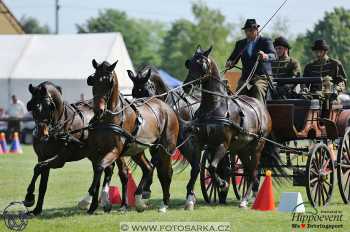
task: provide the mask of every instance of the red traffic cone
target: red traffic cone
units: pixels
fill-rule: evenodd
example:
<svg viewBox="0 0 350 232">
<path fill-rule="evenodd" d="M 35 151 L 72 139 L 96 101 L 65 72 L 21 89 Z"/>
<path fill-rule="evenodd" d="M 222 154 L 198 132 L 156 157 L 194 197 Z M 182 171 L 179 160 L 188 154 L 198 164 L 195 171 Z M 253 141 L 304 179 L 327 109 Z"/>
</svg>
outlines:
<svg viewBox="0 0 350 232">
<path fill-rule="evenodd" d="M 121 204 L 121 196 L 119 190 L 120 189 L 116 186 L 110 186 L 109 191 L 109 195 L 110 201 L 112 205 L 117 204 Z"/>
<path fill-rule="evenodd" d="M 18 132 L 14 132 L 12 142 L 11 141 L 11 146 L 10 153 L 14 153 L 19 154 L 23 153 L 20 143 L 19 139 Z"/>
<path fill-rule="evenodd" d="M 255 201 L 252 208 L 256 210 L 260 210 L 265 211 L 274 210 L 275 208 L 274 196 L 273 191 L 271 173 L 271 171 L 266 171 L 266 173 L 264 181 L 258 193 Z"/>
<path fill-rule="evenodd" d="M 1 132 L 3 133 L 0 133 L 0 145 L 2 149 L 3 153 L 7 153 L 8 152 L 8 148 L 6 140 L 6 136 L 5 133 Z"/>
<path fill-rule="evenodd" d="M 128 179 L 127 188 L 128 204 L 129 206 L 133 206 L 134 208 L 135 204 L 135 194 L 137 187 L 130 171 L 129 169 L 128 171 Z"/>
<path fill-rule="evenodd" d="M 172 159 L 173 160 L 182 160 L 183 158 L 183 157 L 179 149 L 176 149 L 172 156 L 171 155 Z"/>
</svg>

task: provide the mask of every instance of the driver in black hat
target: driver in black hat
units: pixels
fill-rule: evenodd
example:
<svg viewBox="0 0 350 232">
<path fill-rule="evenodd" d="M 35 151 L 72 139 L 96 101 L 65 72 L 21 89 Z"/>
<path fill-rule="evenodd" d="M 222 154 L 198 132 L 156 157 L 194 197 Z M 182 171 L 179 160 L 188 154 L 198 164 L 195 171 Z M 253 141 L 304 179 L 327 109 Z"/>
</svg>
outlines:
<svg viewBox="0 0 350 232">
<path fill-rule="evenodd" d="M 304 72 L 303 76 L 308 77 L 323 77 L 328 76 L 332 77 L 332 81 L 336 88 L 337 92 L 344 92 L 346 88 L 346 84 L 347 76 L 341 62 L 335 59 L 329 57 L 328 54 L 329 46 L 325 40 L 316 40 L 313 45 L 312 49 L 316 58 L 315 60 L 305 66 Z M 311 91 L 321 91 L 321 85 L 312 85 L 310 88 Z"/>
<path fill-rule="evenodd" d="M 242 65 L 242 74 L 238 84 L 239 89 L 246 81 L 252 70 L 254 65 L 259 58 L 260 60 L 256 69 L 253 77 L 249 84 L 245 87 L 241 93 L 256 98 L 262 102 L 265 102 L 266 94 L 268 89 L 269 83 L 269 79 L 272 74 L 271 65 L 271 61 L 276 60 L 275 50 L 271 39 L 264 37 L 260 36 L 258 29 L 260 27 L 257 23 L 255 19 L 247 19 L 245 24 L 243 28 L 242 28 L 245 32 L 246 38 L 236 42 L 235 47 L 233 51 L 229 57 L 226 63 L 226 68 L 231 68 L 235 66 L 237 62 L 241 59 Z"/>
</svg>

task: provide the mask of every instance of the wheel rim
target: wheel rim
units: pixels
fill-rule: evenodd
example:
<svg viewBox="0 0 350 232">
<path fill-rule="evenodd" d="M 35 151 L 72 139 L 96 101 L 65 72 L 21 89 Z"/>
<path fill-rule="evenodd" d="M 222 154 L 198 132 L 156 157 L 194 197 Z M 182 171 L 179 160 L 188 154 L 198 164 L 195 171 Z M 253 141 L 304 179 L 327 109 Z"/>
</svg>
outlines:
<svg viewBox="0 0 350 232">
<path fill-rule="evenodd" d="M 201 163 L 200 180 L 201 178 L 201 188 L 204 200 L 208 203 L 216 203 L 218 200 L 218 187 L 211 176 L 209 170 L 210 161 L 210 157 L 209 152 L 206 151 L 203 155 Z"/>
<path fill-rule="evenodd" d="M 337 164 L 337 171 L 338 185 L 340 193 L 344 203 L 348 204 L 350 201 L 350 129 L 347 129 L 345 133 L 344 137 L 341 142 L 341 146 L 339 150 L 338 149 Z"/>
<path fill-rule="evenodd" d="M 330 153 L 327 146 L 323 144 L 317 144 L 310 153 L 307 164 L 308 183 L 307 183 L 306 187 L 308 198 L 313 207 L 317 207 L 327 205 L 331 198 L 333 190 L 334 182 L 334 165 L 331 159 Z"/>
<path fill-rule="evenodd" d="M 237 174 L 243 174 L 243 167 L 242 163 L 239 158 L 238 155 L 234 155 L 233 158 L 231 155 L 231 166 L 233 171 L 232 172 L 232 179 L 231 177 L 233 189 L 237 200 L 241 200 L 243 195 L 246 193 L 247 189 L 247 183 L 246 179 L 244 175 L 240 176 L 236 175 Z"/>
</svg>

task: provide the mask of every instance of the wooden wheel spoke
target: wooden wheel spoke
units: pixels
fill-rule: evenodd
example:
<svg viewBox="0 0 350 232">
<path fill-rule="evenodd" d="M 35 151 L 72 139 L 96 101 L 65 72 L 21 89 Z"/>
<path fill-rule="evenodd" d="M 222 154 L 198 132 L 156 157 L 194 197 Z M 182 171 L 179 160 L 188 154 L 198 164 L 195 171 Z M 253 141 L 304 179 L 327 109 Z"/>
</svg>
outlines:
<svg viewBox="0 0 350 232">
<path fill-rule="evenodd" d="M 326 180 L 324 180 L 324 183 L 328 185 L 329 187 L 333 186 Z"/>
<path fill-rule="evenodd" d="M 216 186 L 212 183 L 211 185 L 209 197 L 209 202 L 211 200 L 213 191 L 215 187 Z"/>
<path fill-rule="evenodd" d="M 350 176 L 349 174 L 346 178 L 344 189 L 345 191 L 347 188 L 349 183 L 350 177 Z M 350 187 L 350 186 L 349 185 L 349 187 Z"/>
<path fill-rule="evenodd" d="M 320 193 L 322 197 L 322 205 L 325 205 L 326 201 L 328 198 L 328 193 L 326 187 L 323 185 L 321 185 L 321 193 Z M 326 199 L 325 197 L 326 195 Z"/>
<path fill-rule="evenodd" d="M 206 188 L 206 191 L 208 191 L 208 190 L 213 184 L 213 180 L 211 180 L 208 184 Z"/>
<path fill-rule="evenodd" d="M 310 186 L 314 186 L 312 184 L 318 181 L 318 177 L 316 177 L 310 180 Z"/>
<path fill-rule="evenodd" d="M 316 184 L 312 190 L 313 195 L 312 193 L 313 196 L 314 194 L 314 197 L 313 202 L 316 203 L 318 192 L 318 188 L 319 184 L 317 182 Z"/>
<path fill-rule="evenodd" d="M 218 188 L 215 184 L 214 187 L 214 201 L 212 202 L 216 202 L 217 200 L 216 201 L 217 197 Z"/>
<path fill-rule="evenodd" d="M 346 152 L 349 156 L 350 152 L 349 145 L 349 139 L 348 136 L 345 140 L 344 138 L 344 141 Z"/>
<path fill-rule="evenodd" d="M 319 172 L 318 174 L 314 169 L 310 169 L 310 172 L 316 176 L 318 177 L 319 176 Z"/>
<path fill-rule="evenodd" d="M 319 164 L 317 163 L 316 156 L 313 160 L 312 158 L 312 164 L 314 164 L 310 167 L 313 168 L 312 166 L 314 166 L 315 169 L 319 170 Z"/>
</svg>

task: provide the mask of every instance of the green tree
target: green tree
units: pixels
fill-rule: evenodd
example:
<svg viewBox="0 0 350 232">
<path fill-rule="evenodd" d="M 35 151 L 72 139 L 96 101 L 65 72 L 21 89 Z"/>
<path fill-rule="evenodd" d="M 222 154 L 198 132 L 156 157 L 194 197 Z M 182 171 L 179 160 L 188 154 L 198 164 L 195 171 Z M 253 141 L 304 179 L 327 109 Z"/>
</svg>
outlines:
<svg viewBox="0 0 350 232">
<path fill-rule="evenodd" d="M 142 63 L 150 63 L 157 66 L 160 65 L 161 58 L 160 60 L 158 49 L 160 48 L 153 42 L 161 43 L 165 28 L 163 23 L 144 20 L 138 20 L 131 18 L 124 12 L 112 9 L 108 9 L 99 12 L 98 16 L 88 19 L 86 23 L 80 25 L 76 25 L 78 33 L 86 33 L 109 32 L 119 32 L 123 35 L 127 48 L 135 66 L 137 66 Z"/>
<path fill-rule="evenodd" d="M 32 17 L 22 16 L 20 20 L 21 25 L 23 29 L 26 34 L 49 34 L 50 32 L 49 27 L 46 25 L 40 25 L 39 21 L 36 18 Z"/>
<path fill-rule="evenodd" d="M 213 44 L 213 51 L 212 55 L 217 62 L 219 66 L 223 67 L 224 64 L 232 49 L 233 45 L 230 41 L 230 35 L 233 25 L 226 23 L 225 18 L 219 10 L 211 9 L 205 4 L 200 1 L 192 4 L 192 12 L 194 16 L 194 23 L 188 20 L 182 19 L 176 21 L 172 24 L 170 29 L 164 39 L 163 48 L 161 49 L 162 67 L 167 70 L 176 77 L 182 80 L 185 79 L 187 71 L 184 66 L 185 60 L 191 57 L 198 45 L 201 45 L 202 49 L 206 49 Z"/>
<path fill-rule="evenodd" d="M 339 8 L 335 8 L 330 12 L 326 12 L 324 18 L 317 23 L 312 30 L 308 30 L 304 36 L 299 36 L 295 43 L 299 50 L 298 52 L 302 54 L 301 61 L 304 65 L 309 62 L 314 58 L 311 48 L 315 40 L 320 39 L 325 39 L 330 47 L 329 53 L 331 57 L 338 59 L 342 62 L 349 77 L 350 74 L 350 10 L 340 7 Z"/>
</svg>

